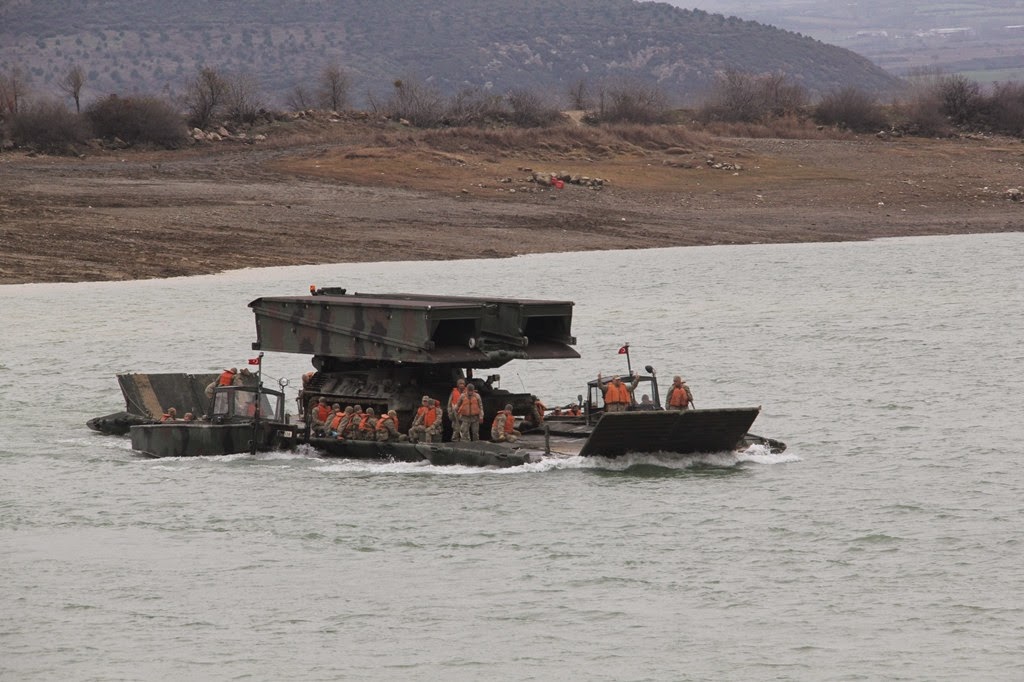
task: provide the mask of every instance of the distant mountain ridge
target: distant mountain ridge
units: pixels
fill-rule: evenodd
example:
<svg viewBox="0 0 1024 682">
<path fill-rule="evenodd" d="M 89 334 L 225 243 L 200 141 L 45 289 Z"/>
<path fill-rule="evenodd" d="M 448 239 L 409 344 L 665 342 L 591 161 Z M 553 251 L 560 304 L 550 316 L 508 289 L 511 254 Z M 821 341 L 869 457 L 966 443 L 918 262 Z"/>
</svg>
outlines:
<svg viewBox="0 0 1024 682">
<path fill-rule="evenodd" d="M 471 85 L 503 91 L 513 87 L 537 87 L 562 96 L 569 85 L 583 78 L 594 85 L 608 79 L 625 78 L 659 84 L 679 102 L 698 98 L 718 73 L 728 68 L 754 73 L 783 72 L 815 93 L 851 85 L 875 92 L 892 92 L 900 86 L 894 77 L 854 53 L 797 34 L 738 19 L 656 3 L 639 3 L 628 0 L 502 0 L 440 0 L 436 2 L 385 0 L 279 0 L 273 3 L 254 3 L 243 0 L 139 0 L 129 3 L 117 0 L 0 0 L 0 71 L 19 65 L 29 67 L 35 90 L 51 90 L 72 64 L 80 64 L 88 75 L 86 94 L 177 92 L 200 65 L 254 74 L 273 100 L 297 85 L 310 85 L 326 62 L 338 62 L 352 75 L 354 96 L 387 92 L 394 78 L 416 76 L 449 93 Z"/>
</svg>

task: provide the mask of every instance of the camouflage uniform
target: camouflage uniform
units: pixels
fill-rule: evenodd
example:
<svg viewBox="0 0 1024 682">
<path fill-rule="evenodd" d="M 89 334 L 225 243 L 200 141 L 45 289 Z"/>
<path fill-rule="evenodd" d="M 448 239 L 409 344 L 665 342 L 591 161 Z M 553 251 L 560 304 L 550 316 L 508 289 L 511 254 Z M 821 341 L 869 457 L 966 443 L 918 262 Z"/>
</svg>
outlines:
<svg viewBox="0 0 1024 682">
<path fill-rule="evenodd" d="M 510 412 L 510 406 L 506 406 L 506 410 L 498 412 L 492 424 L 491 433 L 491 440 L 495 442 L 507 442 L 514 443 L 522 433 L 514 429 L 508 432 L 505 431 L 508 420 L 514 420 L 514 416 Z"/>
<path fill-rule="evenodd" d="M 372 408 L 367 408 L 365 415 L 365 421 L 361 419 L 357 426 L 358 439 L 363 440 L 376 440 L 376 430 L 377 418 Z"/>
<path fill-rule="evenodd" d="M 376 440 L 379 442 L 396 442 L 400 440 L 400 435 L 397 429 L 397 416 L 394 410 L 391 410 L 378 421 L 376 429 Z"/>
<path fill-rule="evenodd" d="M 447 412 L 452 425 L 452 442 L 459 441 L 461 437 L 461 432 L 460 417 L 457 413 L 456 408 L 456 401 L 453 394 L 457 389 L 460 393 L 460 396 L 464 394 L 466 389 L 464 379 L 459 379 L 455 387 L 449 395 L 447 408 Z"/>
<path fill-rule="evenodd" d="M 467 386 L 467 390 L 462 396 L 456 406 L 456 414 L 458 415 L 460 432 L 460 440 L 465 441 L 475 441 L 479 440 L 479 426 L 483 419 L 483 411 L 482 400 L 477 392 L 470 391 Z M 464 415 L 458 414 L 460 409 L 469 405 L 470 401 L 476 401 L 480 414 L 478 415 Z"/>
<path fill-rule="evenodd" d="M 411 426 L 408 433 L 408 437 L 409 441 L 414 443 L 422 441 L 422 442 L 431 443 L 434 436 L 438 434 L 438 430 L 442 425 L 443 413 L 440 409 L 438 401 L 434 400 L 425 395 L 422 401 L 421 410 L 417 410 L 417 413 Z M 425 427 L 425 415 L 428 410 L 434 413 L 435 419 L 433 424 L 429 427 Z"/>
</svg>

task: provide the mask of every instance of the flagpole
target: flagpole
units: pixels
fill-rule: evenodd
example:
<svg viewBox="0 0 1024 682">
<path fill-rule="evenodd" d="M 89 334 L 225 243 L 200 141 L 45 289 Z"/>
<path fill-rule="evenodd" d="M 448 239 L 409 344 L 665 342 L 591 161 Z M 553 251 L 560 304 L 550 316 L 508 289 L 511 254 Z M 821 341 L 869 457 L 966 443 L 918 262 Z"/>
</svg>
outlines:
<svg viewBox="0 0 1024 682">
<path fill-rule="evenodd" d="M 262 361 L 264 354 L 261 350 L 258 356 L 258 360 L 257 383 L 255 395 L 255 405 L 252 437 L 251 442 L 251 455 L 255 456 L 257 452 L 257 445 L 259 430 L 259 426 L 261 407 L 262 369 Z"/>
<path fill-rule="evenodd" d="M 627 366 L 628 372 L 629 377 L 632 377 L 632 372 L 630 359 L 629 352 L 629 344 L 627 341 L 624 345 L 627 362 Z"/>
</svg>

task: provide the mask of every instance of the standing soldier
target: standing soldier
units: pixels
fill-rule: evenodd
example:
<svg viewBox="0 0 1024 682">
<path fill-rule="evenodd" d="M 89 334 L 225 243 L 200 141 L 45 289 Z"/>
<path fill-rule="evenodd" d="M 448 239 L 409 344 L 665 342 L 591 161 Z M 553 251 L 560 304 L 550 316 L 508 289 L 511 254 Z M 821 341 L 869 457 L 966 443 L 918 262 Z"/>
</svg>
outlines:
<svg viewBox="0 0 1024 682">
<path fill-rule="evenodd" d="M 377 421 L 376 428 L 376 440 L 379 442 L 397 442 L 400 438 L 397 427 L 398 421 L 396 410 L 391 410 L 386 413 Z"/>
<path fill-rule="evenodd" d="M 456 407 L 460 399 L 466 390 L 466 381 L 462 378 L 458 379 L 455 387 L 453 388 L 449 397 L 447 409 L 453 432 L 452 441 L 459 441 L 461 437 L 461 429 L 459 416 Z"/>
<path fill-rule="evenodd" d="M 612 380 L 603 388 L 604 392 L 605 412 L 619 412 L 626 411 L 633 401 L 632 392 L 639 383 L 639 376 L 634 372 L 632 384 L 628 386 L 622 382 L 619 376 L 613 376 Z M 603 383 L 601 374 L 599 372 L 598 377 L 599 386 Z"/>
<path fill-rule="evenodd" d="M 507 404 L 504 410 L 498 412 L 492 424 L 491 435 L 491 440 L 495 442 L 515 442 L 522 433 L 514 429 L 514 417 L 512 413 L 512 404 Z"/>
<path fill-rule="evenodd" d="M 670 410 L 686 410 L 693 402 L 692 393 L 681 376 L 677 375 L 673 379 L 673 383 L 669 391 L 667 403 Z"/>
<path fill-rule="evenodd" d="M 474 386 L 471 382 L 466 387 L 456 406 L 456 412 L 460 427 L 460 440 L 465 441 L 479 441 L 479 426 L 483 421 L 483 412 L 482 401 L 476 392 Z"/>
</svg>

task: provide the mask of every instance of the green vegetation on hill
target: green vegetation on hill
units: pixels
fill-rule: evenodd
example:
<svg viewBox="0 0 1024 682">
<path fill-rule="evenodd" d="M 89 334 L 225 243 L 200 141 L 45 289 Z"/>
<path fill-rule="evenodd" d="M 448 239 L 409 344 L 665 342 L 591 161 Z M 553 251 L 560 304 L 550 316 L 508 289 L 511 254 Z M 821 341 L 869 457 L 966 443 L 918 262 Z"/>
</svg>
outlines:
<svg viewBox="0 0 1024 682">
<path fill-rule="evenodd" d="M 202 65 L 255 75 L 272 100 L 280 100 L 295 86 L 310 83 L 326 62 L 339 62 L 351 76 L 357 100 L 389 92 L 394 78 L 414 76 L 447 93 L 473 86 L 503 91 L 518 87 L 533 87 L 560 94 L 582 79 L 594 84 L 625 79 L 656 84 L 682 103 L 696 101 L 721 72 L 783 73 L 815 95 L 848 85 L 879 94 L 897 89 L 898 81 L 862 57 L 806 37 L 747 21 L 656 3 L 638 3 L 627 0 L 524 0 L 513 3 L 495 0 L 439 0 L 435 2 L 387 0 L 280 0 L 274 3 L 254 3 L 243 0 L 138 0 L 129 4 L 118 0 L 0 0 L 0 70 L 22 67 L 28 71 L 35 89 L 56 91 L 56 82 L 76 63 L 89 75 L 86 90 L 90 98 L 111 93 L 180 93 L 185 81 Z"/>
</svg>

